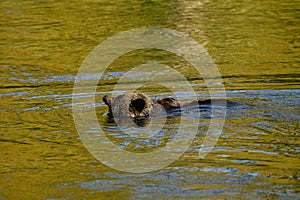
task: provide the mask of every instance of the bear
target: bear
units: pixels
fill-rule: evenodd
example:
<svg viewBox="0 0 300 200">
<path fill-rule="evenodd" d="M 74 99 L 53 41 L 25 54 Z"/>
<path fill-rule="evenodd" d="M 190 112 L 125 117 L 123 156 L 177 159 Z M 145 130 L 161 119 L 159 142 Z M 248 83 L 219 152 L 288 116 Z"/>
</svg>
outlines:
<svg viewBox="0 0 300 200">
<path fill-rule="evenodd" d="M 106 95 L 103 98 L 104 103 L 108 106 L 109 110 L 108 116 L 112 117 L 122 117 L 129 116 L 133 118 L 138 117 L 144 117 L 149 116 L 151 112 L 153 109 L 153 101 L 146 95 L 142 93 L 136 92 L 132 92 L 134 93 L 126 93 L 118 96 L 114 98 L 111 98 Z M 112 112 L 113 114 L 114 112 L 115 116 L 113 116 Z"/>
<path fill-rule="evenodd" d="M 153 100 L 145 94 L 140 92 L 134 92 L 130 93 L 126 93 L 118 96 L 114 98 L 112 98 L 106 95 L 103 97 L 103 101 L 108 107 L 109 111 L 107 115 L 112 118 L 127 117 L 136 118 L 143 117 L 147 117 L 151 115 L 159 115 L 164 113 L 168 115 L 176 115 L 180 114 L 180 109 L 186 107 L 190 107 L 197 106 L 202 107 L 209 106 L 213 103 L 215 105 L 224 106 L 228 106 L 233 105 L 236 103 L 229 100 L 220 99 L 216 99 L 212 100 L 211 99 L 203 100 L 196 100 L 186 103 L 182 103 L 174 99 L 169 97 L 163 98 L 157 100 Z"/>
</svg>

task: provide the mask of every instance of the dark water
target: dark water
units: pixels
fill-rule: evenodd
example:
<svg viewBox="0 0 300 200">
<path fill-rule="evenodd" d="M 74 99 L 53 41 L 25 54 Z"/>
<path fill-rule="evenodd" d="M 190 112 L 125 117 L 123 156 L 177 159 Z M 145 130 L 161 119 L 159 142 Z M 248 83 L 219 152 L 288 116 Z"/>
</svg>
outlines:
<svg viewBox="0 0 300 200">
<path fill-rule="evenodd" d="M 300 195 L 300 150 L 299 129 L 300 125 L 299 16 L 300 4 L 296 1 L 271 0 L 263 1 L 161 1 L 87 1 L 83 2 L 33 1 L 1 1 L 0 6 L 0 99 L 0 164 L 0 199 L 202 199 L 298 199 Z M 202 116 L 200 120 L 198 134 L 185 154 L 172 164 L 162 169 L 151 173 L 133 174 L 117 171 L 102 164 L 89 153 L 80 140 L 73 121 L 72 104 L 73 83 L 77 72 L 83 60 L 94 47 L 109 37 L 126 30 L 149 26 L 166 27 L 188 34 L 205 47 L 217 65 L 222 76 L 228 99 L 239 102 L 243 106 L 228 108 L 223 132 L 214 149 L 203 159 L 199 159 L 197 151 L 203 140 L 211 116 Z M 126 135 L 122 134 L 114 123 L 109 122 L 105 116 L 107 109 L 101 100 L 104 95 L 110 95 L 119 78 L 132 67 L 151 61 L 167 64 L 182 73 L 192 85 L 201 100 L 209 97 L 204 83 L 184 60 L 163 51 L 139 50 L 125 55 L 114 62 L 107 70 L 99 84 L 96 95 L 98 120 L 106 131 L 107 136 L 124 149 L 141 152 L 164 145 L 172 136 L 172 130 L 176 129 L 179 122 L 177 117 L 168 119 L 164 134 L 158 135 L 154 142 L 138 144 Z M 143 90 L 153 97 L 173 95 L 165 87 L 149 86 Z"/>
</svg>

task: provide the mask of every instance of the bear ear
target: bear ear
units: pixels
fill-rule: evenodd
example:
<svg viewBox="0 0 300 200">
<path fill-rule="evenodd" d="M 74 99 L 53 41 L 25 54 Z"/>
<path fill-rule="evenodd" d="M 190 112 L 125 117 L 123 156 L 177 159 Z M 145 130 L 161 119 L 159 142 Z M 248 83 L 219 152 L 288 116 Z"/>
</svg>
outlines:
<svg viewBox="0 0 300 200">
<path fill-rule="evenodd" d="M 107 105 L 110 106 L 111 104 L 111 100 L 112 100 L 109 96 L 105 95 L 103 98 L 103 102 Z"/>
</svg>

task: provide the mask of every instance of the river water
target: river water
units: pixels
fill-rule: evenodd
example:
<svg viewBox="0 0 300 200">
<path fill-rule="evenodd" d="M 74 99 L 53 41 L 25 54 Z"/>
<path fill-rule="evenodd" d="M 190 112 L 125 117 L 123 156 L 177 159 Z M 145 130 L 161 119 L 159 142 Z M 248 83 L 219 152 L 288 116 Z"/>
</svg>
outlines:
<svg viewBox="0 0 300 200">
<path fill-rule="evenodd" d="M 226 0 L 218 1 L 190 1 L 186 0 L 170 1 L 161 0 L 129 1 L 54 1 L 9 1 L 5 0 L 0 2 L 0 112 L 0 199 L 260 199 L 298 199 L 300 195 L 300 142 L 299 138 L 300 116 L 300 78 L 299 55 L 300 39 L 299 2 L 291 0 L 241 1 Z M 240 106 L 228 108 L 223 131 L 213 150 L 203 159 L 199 158 L 197 152 L 205 135 L 211 116 L 200 116 L 199 131 L 185 154 L 171 164 L 157 171 L 146 173 L 127 173 L 107 167 L 92 156 L 82 143 L 75 127 L 72 110 L 72 96 L 74 80 L 81 63 L 93 48 L 106 39 L 120 32 L 136 28 L 153 26 L 170 28 L 189 35 L 205 47 L 218 67 L 222 77 L 228 99 L 239 102 Z M 152 143 L 138 144 L 119 130 L 116 124 L 108 120 L 105 115 L 107 108 L 101 100 L 104 95 L 111 95 L 115 85 L 121 76 L 133 67 L 152 61 L 169 65 L 185 76 L 197 93 L 199 99 L 209 98 L 204 82 L 184 60 L 167 52 L 147 49 L 131 52 L 119 58 L 107 68 L 104 78 L 99 82 L 96 95 L 97 115 L 100 124 L 109 138 L 125 150 L 141 152 L 152 150 L 172 139 L 172 133 L 180 121 L 178 116 L 168 119 L 163 134 L 157 136 Z M 148 85 L 143 91 L 152 96 L 173 96 L 170 91 L 162 87 Z"/>
</svg>

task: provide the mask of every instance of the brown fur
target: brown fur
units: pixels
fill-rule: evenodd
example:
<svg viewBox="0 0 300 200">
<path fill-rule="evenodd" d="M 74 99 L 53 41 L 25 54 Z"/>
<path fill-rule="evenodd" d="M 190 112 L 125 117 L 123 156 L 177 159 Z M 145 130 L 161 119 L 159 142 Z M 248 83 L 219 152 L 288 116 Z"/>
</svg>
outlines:
<svg viewBox="0 0 300 200">
<path fill-rule="evenodd" d="M 134 92 L 132 93 L 128 93 L 112 98 L 108 97 L 107 95 L 103 97 L 104 103 L 109 107 L 109 111 L 108 116 L 117 118 L 122 117 L 130 117 L 134 118 L 139 117 L 146 117 L 152 114 L 156 115 L 163 112 L 169 113 L 175 110 L 177 111 L 180 110 L 181 105 L 185 107 L 201 105 L 211 105 L 212 103 L 215 105 L 223 105 L 221 106 L 231 105 L 235 102 L 230 101 L 221 99 L 213 100 L 209 100 L 211 99 L 200 101 L 201 100 L 196 101 L 192 101 L 187 103 L 181 103 L 176 100 L 172 98 L 164 98 L 156 100 L 152 100 L 145 94 L 138 92 Z"/>
</svg>

